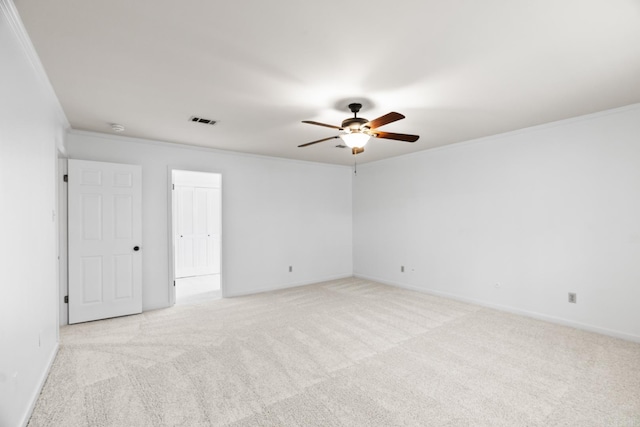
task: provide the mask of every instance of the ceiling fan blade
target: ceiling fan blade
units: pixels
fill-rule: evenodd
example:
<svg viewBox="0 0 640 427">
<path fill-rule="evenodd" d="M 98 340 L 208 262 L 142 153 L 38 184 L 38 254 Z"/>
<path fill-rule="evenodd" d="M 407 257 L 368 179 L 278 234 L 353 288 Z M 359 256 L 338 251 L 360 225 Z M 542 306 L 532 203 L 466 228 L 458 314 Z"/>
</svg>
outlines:
<svg viewBox="0 0 640 427">
<path fill-rule="evenodd" d="M 377 118 L 363 125 L 368 127 L 371 129 L 375 129 L 384 125 L 400 120 L 405 118 L 405 116 L 399 113 L 395 112 L 391 112 L 383 116 Z"/>
<path fill-rule="evenodd" d="M 352 150 L 352 154 L 355 155 L 364 152 L 364 147 L 353 147 Z"/>
<path fill-rule="evenodd" d="M 334 136 L 330 137 L 318 140 L 303 144 L 298 146 L 299 148 L 304 147 L 315 144 L 321 142 L 337 138 L 339 138 L 339 136 Z"/>
<path fill-rule="evenodd" d="M 412 143 L 419 139 L 419 135 L 402 134 L 378 131 L 373 133 L 373 136 L 379 138 L 395 140 L 403 141 Z"/>
<path fill-rule="evenodd" d="M 302 121 L 302 123 L 317 125 L 335 129 L 340 130 L 344 130 L 341 127 L 328 124 L 326 124 L 314 121 L 310 121 L 304 120 L 306 121 Z"/>
</svg>

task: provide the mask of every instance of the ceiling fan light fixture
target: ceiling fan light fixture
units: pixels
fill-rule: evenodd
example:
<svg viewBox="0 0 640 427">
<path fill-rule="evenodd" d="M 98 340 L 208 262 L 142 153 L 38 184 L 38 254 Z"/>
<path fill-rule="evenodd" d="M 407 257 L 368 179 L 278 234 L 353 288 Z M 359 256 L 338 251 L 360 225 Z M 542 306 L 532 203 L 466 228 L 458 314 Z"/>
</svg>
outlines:
<svg viewBox="0 0 640 427">
<path fill-rule="evenodd" d="M 370 135 L 364 133 L 358 132 L 352 132 L 339 135 L 344 142 L 349 148 L 360 148 L 364 147 L 370 138 Z"/>
<path fill-rule="evenodd" d="M 304 123 L 336 129 L 345 133 L 333 136 L 298 145 L 299 148 L 305 147 L 322 142 L 334 139 L 341 138 L 346 146 L 352 149 L 354 155 L 364 152 L 364 147 L 371 137 L 393 140 L 411 142 L 415 142 L 420 136 L 414 135 L 377 131 L 379 127 L 392 123 L 405 118 L 405 116 L 396 112 L 391 112 L 370 121 L 362 117 L 356 117 L 362 105 L 357 103 L 351 103 L 348 108 L 353 112 L 354 117 L 348 118 L 342 121 L 341 125 L 337 126 L 309 120 L 301 121 Z"/>
</svg>

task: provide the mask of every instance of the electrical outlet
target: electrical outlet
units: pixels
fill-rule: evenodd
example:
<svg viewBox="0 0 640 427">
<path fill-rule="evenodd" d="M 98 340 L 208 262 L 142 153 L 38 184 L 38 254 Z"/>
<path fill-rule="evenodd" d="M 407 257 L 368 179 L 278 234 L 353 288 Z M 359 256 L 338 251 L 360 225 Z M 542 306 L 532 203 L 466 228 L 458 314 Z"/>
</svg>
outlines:
<svg viewBox="0 0 640 427">
<path fill-rule="evenodd" d="M 292 272 L 292 266 L 289 266 L 289 272 Z"/>
<path fill-rule="evenodd" d="M 577 297 L 576 293 L 568 293 L 568 302 L 571 303 L 577 303 Z"/>
<path fill-rule="evenodd" d="M 401 265 L 400 270 L 403 274 L 405 272 L 405 268 L 406 267 L 402 266 Z"/>
</svg>

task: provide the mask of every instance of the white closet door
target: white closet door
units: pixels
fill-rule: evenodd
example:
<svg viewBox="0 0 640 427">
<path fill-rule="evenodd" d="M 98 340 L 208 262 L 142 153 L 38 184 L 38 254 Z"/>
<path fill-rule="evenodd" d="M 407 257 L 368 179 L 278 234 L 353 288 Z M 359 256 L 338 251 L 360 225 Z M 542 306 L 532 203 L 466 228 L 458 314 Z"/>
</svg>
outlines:
<svg viewBox="0 0 640 427">
<path fill-rule="evenodd" d="M 69 160 L 68 171 L 69 289 L 69 324 L 139 313 L 142 311 L 141 202 L 141 166 L 77 160 Z"/>
<path fill-rule="evenodd" d="M 220 189 L 187 185 L 176 184 L 175 188 L 177 205 L 176 210 L 176 234 L 175 239 L 177 247 L 176 260 L 176 278 L 216 274 L 220 273 Z"/>
</svg>

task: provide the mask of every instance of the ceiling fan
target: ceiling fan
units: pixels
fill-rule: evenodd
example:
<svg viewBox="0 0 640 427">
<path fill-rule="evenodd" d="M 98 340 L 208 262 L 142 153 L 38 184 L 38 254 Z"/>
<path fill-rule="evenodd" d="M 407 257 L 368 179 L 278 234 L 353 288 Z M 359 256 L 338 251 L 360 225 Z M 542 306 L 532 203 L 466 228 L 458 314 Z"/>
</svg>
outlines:
<svg viewBox="0 0 640 427">
<path fill-rule="evenodd" d="M 362 109 L 362 104 L 356 103 L 352 103 L 348 106 L 355 117 L 345 119 L 340 126 L 336 126 L 313 121 L 301 121 L 304 123 L 327 127 L 339 130 L 344 132 L 342 134 L 314 141 L 297 146 L 304 147 L 325 141 L 338 138 L 342 138 L 345 144 L 352 149 L 354 155 L 364 152 L 364 147 L 371 137 L 402 141 L 414 143 L 420 137 L 416 135 L 394 133 L 379 131 L 378 128 L 385 125 L 405 118 L 405 116 L 396 112 L 391 112 L 387 114 L 370 121 L 365 118 L 357 117 L 357 113 Z"/>
</svg>

